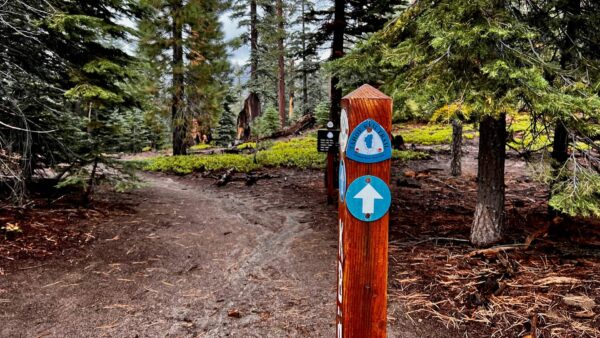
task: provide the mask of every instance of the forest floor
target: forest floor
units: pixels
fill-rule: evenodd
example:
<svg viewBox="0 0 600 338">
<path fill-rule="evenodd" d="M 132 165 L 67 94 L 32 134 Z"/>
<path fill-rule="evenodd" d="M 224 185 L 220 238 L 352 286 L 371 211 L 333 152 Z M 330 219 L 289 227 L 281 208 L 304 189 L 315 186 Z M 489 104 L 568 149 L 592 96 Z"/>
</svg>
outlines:
<svg viewBox="0 0 600 338">
<path fill-rule="evenodd" d="M 142 174 L 147 186 L 125 194 L 99 191 L 92 208 L 80 208 L 70 195 L 34 199 L 37 207 L 23 210 L 6 207 L 0 208 L 0 223 L 18 222 L 23 231 L 14 241 L 0 240 L 0 337 L 328 337 L 334 335 L 337 237 L 337 207 L 325 205 L 322 172 L 309 170 L 268 169 L 275 178 L 262 180 L 249 188 L 242 180 L 235 180 L 224 187 L 215 187 L 214 179 L 195 174 L 182 177 L 159 174 Z M 600 337 L 600 221 L 571 221 L 567 237 L 556 239 L 548 236 L 545 217 L 547 192 L 528 177 L 525 162 L 512 158 L 507 161 L 507 235 L 504 248 L 491 251 L 478 251 L 467 242 L 476 196 L 475 145 L 466 146 L 463 177 L 453 178 L 447 174 L 448 156 L 442 153 L 427 160 L 393 164 L 392 192 L 396 199 L 390 212 L 389 337 L 396 337 L 560 337 Z"/>
</svg>

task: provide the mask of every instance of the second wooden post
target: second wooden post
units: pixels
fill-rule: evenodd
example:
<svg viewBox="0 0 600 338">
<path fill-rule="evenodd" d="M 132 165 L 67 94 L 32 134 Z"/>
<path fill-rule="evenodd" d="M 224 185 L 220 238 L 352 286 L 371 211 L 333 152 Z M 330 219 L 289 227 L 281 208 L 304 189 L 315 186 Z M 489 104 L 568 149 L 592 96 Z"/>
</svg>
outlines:
<svg viewBox="0 0 600 338">
<path fill-rule="evenodd" d="M 347 338 L 351 337 L 364 338 L 386 337 L 387 323 L 387 286 L 389 209 L 391 202 L 391 194 L 388 186 L 390 179 L 392 148 L 391 139 L 392 99 L 369 85 L 363 85 L 342 99 L 342 112 L 340 124 L 339 217 L 338 285 L 337 302 L 337 337 Z"/>
</svg>

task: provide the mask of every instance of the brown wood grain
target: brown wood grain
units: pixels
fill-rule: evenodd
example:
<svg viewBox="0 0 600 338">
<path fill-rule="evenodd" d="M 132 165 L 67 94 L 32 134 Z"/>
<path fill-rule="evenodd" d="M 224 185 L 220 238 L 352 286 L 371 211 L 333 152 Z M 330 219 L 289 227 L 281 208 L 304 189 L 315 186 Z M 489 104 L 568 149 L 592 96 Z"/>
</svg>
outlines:
<svg viewBox="0 0 600 338">
<path fill-rule="evenodd" d="M 342 334 L 344 338 L 386 337 L 387 315 L 387 285 L 389 212 L 377 221 L 364 222 L 354 218 L 346 208 L 345 203 L 339 202 L 339 216 L 344 228 L 342 239 L 343 245 L 343 257 L 337 257 L 343 266 L 342 293 L 342 302 L 337 305 L 342 310 L 337 312 L 337 324 L 342 324 Z M 370 118 L 379 123 L 387 132 L 391 140 L 392 99 L 369 85 L 364 85 L 342 99 L 342 107 L 348 112 L 349 134 L 363 121 Z M 346 188 L 359 176 L 370 175 L 378 177 L 388 184 L 390 180 L 391 160 L 370 164 L 357 162 L 347 158 L 344 151 L 339 157 L 345 161 L 346 171 Z"/>
</svg>

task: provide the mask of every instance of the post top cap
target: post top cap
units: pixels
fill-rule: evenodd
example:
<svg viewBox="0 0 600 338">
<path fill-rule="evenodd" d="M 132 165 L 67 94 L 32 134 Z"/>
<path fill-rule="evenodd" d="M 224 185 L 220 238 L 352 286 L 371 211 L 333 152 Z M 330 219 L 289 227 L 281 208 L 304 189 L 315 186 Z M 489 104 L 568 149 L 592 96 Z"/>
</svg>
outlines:
<svg viewBox="0 0 600 338">
<path fill-rule="evenodd" d="M 383 93 L 377 89 L 368 84 L 364 84 L 350 93 L 343 97 L 342 99 L 386 99 L 391 100 L 391 98 Z"/>
</svg>

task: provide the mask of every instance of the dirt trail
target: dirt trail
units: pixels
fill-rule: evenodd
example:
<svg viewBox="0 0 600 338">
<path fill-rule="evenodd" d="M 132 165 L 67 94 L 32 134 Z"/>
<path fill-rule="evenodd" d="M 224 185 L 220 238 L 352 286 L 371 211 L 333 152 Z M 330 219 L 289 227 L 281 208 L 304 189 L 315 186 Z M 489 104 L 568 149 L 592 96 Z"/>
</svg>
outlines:
<svg viewBox="0 0 600 338">
<path fill-rule="evenodd" d="M 283 171 L 280 178 L 260 182 L 252 187 L 246 187 L 240 182 L 234 182 L 223 188 L 216 188 L 209 179 L 145 175 L 148 187 L 123 196 L 124 202 L 134 204 L 133 212 L 123 216 L 110 217 L 96 229 L 94 242 L 82 250 L 43 261 L 27 260 L 0 270 L 0 314 L 3 324 L 0 328 L 0 337 L 330 337 L 334 334 L 336 234 L 336 209 L 323 203 L 322 181 L 319 173 Z M 422 336 L 398 317 L 399 304 L 390 304 L 391 336 L 414 337 Z"/>
<path fill-rule="evenodd" d="M 5 274 L 0 287 L 12 291 L 3 295 L 4 301 L 0 306 L 4 321 L 0 334 L 5 337 L 63 336 L 76 337 L 109 336 L 133 337 L 174 336 L 242 336 L 247 337 L 316 336 L 333 329 L 333 312 L 335 241 L 328 233 L 312 231 L 310 224 L 302 219 L 308 211 L 287 209 L 279 206 L 280 200 L 252 195 L 253 189 L 244 193 L 219 190 L 208 184 L 192 184 L 167 177 L 146 176 L 151 186 L 128 196 L 132 199 L 143 198 L 134 215 L 116 220 L 107 220 L 107 230 L 85 255 L 64 261 L 55 258 L 42 266 Z M 239 312 L 240 318 L 230 317 L 229 312 Z"/>
</svg>

